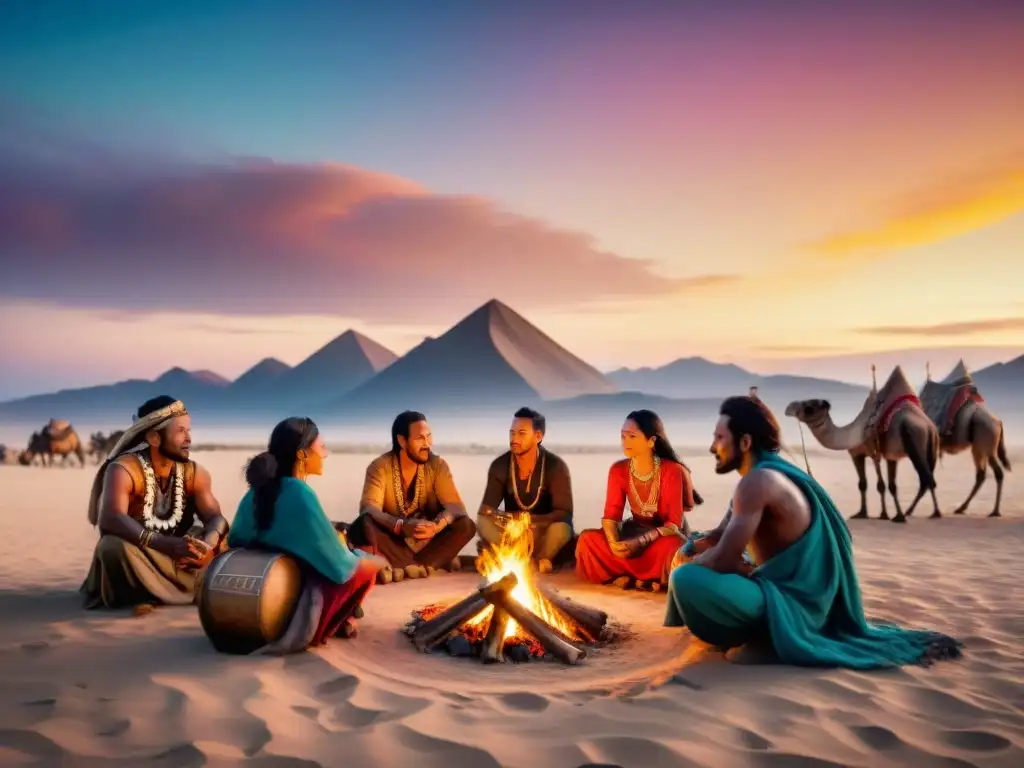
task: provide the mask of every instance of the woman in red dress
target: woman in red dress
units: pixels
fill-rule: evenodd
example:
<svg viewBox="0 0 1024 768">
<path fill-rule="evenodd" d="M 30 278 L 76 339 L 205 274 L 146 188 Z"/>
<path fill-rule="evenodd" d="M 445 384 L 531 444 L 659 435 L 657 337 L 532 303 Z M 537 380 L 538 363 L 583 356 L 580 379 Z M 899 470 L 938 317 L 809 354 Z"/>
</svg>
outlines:
<svg viewBox="0 0 1024 768">
<path fill-rule="evenodd" d="M 688 469 L 677 456 L 666 435 L 663 422 L 650 410 L 638 410 L 628 414 L 621 432 L 622 449 L 627 458 L 614 463 L 609 470 L 606 500 L 601 530 L 588 530 L 581 533 L 576 548 L 576 570 L 579 577 L 590 582 L 604 584 L 625 577 L 640 581 L 666 583 L 672 559 L 684 541 L 684 514 L 694 507 L 696 497 Z M 624 506 L 628 500 L 632 518 L 623 522 Z"/>
</svg>

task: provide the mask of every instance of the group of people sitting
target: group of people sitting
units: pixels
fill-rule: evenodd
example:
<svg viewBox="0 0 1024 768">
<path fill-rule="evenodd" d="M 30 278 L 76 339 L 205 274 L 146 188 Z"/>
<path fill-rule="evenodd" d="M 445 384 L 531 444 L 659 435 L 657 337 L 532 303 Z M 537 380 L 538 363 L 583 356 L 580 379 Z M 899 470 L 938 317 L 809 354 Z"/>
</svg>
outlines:
<svg viewBox="0 0 1024 768">
<path fill-rule="evenodd" d="M 202 572 L 219 552 L 235 547 L 286 552 L 317 577 L 323 606 L 313 645 L 335 636 L 351 637 L 361 604 L 375 583 L 422 576 L 454 566 L 462 550 L 479 533 L 481 549 L 499 546 L 504 528 L 513 517 L 529 514 L 537 569 L 545 573 L 572 562 L 580 579 L 599 584 L 628 581 L 668 587 L 667 626 L 686 626 L 699 639 L 725 649 L 760 643 L 786 662 L 871 668 L 957 655 L 957 642 L 932 632 L 869 625 L 863 615 L 847 526 L 826 492 L 811 477 L 777 455 L 781 446 L 779 425 L 767 407 L 754 395 L 723 401 L 711 448 L 719 475 L 737 471 L 741 477 L 726 516 L 712 532 L 691 533 L 684 516 L 703 500 L 694 488 L 690 471 L 674 451 L 657 414 L 643 409 L 629 413 L 620 432 L 624 458 L 610 466 L 601 530 L 574 531 L 571 477 L 565 461 L 544 447 L 545 418 L 528 407 L 515 412 L 509 434 L 509 451 L 492 461 L 476 522 L 469 516 L 446 461 L 432 452 L 433 437 L 424 414 L 403 411 L 392 424 L 392 447 L 367 467 L 358 516 L 347 526 L 332 523 L 305 478 L 322 473 L 327 450 L 322 436 L 309 418 L 287 418 L 274 428 L 266 451 L 252 458 L 245 469 L 249 489 L 240 502 L 230 528 L 213 493 L 209 473 L 190 459 L 191 423 L 183 403 L 166 396 L 148 401 L 98 471 L 90 500 L 89 519 L 102 533 L 83 587 L 87 607 L 193 603 Z"/>
</svg>

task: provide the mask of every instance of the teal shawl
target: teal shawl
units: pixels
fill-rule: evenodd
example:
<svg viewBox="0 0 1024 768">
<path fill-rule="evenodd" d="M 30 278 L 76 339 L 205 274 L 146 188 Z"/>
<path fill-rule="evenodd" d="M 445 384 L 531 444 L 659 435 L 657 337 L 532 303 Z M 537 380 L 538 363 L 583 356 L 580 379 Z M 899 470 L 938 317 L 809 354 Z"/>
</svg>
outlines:
<svg viewBox="0 0 1024 768">
<path fill-rule="evenodd" d="M 799 540 L 753 571 L 751 578 L 764 593 L 767 623 L 775 651 L 782 663 L 814 667 L 840 667 L 862 670 L 930 663 L 935 659 L 957 657 L 962 646 L 950 637 L 932 631 L 905 629 L 893 625 L 869 624 L 864 616 L 849 527 L 836 505 L 817 481 L 803 470 L 774 454 L 767 454 L 758 459 L 757 468 L 775 470 L 797 484 L 811 508 L 811 525 Z"/>
<path fill-rule="evenodd" d="M 271 527 L 262 531 L 256 531 L 254 492 L 250 489 L 240 501 L 228 538 L 228 547 L 258 548 L 284 552 L 300 560 L 331 582 L 341 584 L 349 581 L 361 558 L 341 543 L 336 531 L 323 510 L 316 494 L 305 481 L 289 477 L 282 480 Z"/>
<path fill-rule="evenodd" d="M 861 592 L 854 564 L 851 535 L 845 520 L 830 497 L 818 482 L 796 466 L 775 454 L 765 454 L 758 460 L 757 467 L 777 471 L 795 483 L 807 498 L 812 514 L 811 526 L 799 540 L 755 570 L 751 577 L 762 589 L 765 599 L 768 625 L 774 649 L 783 662 L 811 666 L 835 666 L 857 669 L 891 667 L 959 656 L 960 643 L 936 632 L 869 623 L 864 616 Z"/>
</svg>

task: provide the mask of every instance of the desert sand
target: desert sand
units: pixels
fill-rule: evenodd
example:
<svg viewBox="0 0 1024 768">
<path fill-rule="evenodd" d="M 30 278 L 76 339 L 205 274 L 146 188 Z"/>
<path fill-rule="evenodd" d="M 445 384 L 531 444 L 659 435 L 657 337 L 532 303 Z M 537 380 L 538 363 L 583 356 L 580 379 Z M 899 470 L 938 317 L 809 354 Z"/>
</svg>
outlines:
<svg viewBox="0 0 1024 768">
<path fill-rule="evenodd" d="M 874 520 L 851 522 L 867 614 L 872 618 L 937 629 L 964 641 L 964 659 L 932 666 L 866 673 L 733 664 L 716 654 L 696 651 L 685 632 L 662 628 L 665 596 L 580 585 L 569 572 L 550 577 L 564 593 L 604 609 L 628 632 L 620 644 L 596 651 L 577 668 L 546 662 L 486 667 L 477 660 L 418 654 L 400 631 L 412 608 L 461 598 L 477 584 L 472 573 L 452 574 L 375 588 L 368 598 L 357 638 L 286 658 L 222 656 L 211 650 L 193 608 L 163 608 L 138 619 L 129 612 L 85 612 L 77 594 L 97 535 L 84 519 L 88 490 L 95 469 L 0 467 L 0 678 L 0 764 L 64 765 L 271 765 L 572 767 L 594 764 L 628 766 L 1007 766 L 1024 764 L 1024 593 L 1020 577 L 1024 508 L 1014 473 L 1007 475 L 1003 520 L 985 519 L 995 496 L 991 479 L 966 517 L 930 521 L 927 500 L 906 527 Z M 334 455 L 325 476 L 311 480 L 331 518 L 353 518 L 367 456 Z M 565 455 L 573 475 L 577 529 L 598 525 L 607 471 L 615 455 Z M 685 455 L 706 502 L 692 517 L 697 529 L 719 520 L 737 478 L 716 476 L 706 452 Z M 229 519 L 243 491 L 243 452 L 220 451 L 193 456 L 213 472 L 215 490 Z M 810 467 L 849 514 L 858 502 L 853 466 L 844 455 L 813 452 Z M 974 475 L 966 457 L 947 457 L 939 471 L 941 506 L 950 513 L 966 494 Z M 452 455 L 449 460 L 463 496 L 474 510 L 483 491 L 488 456 Z M 907 463 L 901 465 L 902 497 L 907 503 L 917 487 Z M 1024 466 L 1024 454 L 1010 451 L 1016 466 Z M 878 495 L 870 494 L 872 516 L 878 514 Z"/>
</svg>

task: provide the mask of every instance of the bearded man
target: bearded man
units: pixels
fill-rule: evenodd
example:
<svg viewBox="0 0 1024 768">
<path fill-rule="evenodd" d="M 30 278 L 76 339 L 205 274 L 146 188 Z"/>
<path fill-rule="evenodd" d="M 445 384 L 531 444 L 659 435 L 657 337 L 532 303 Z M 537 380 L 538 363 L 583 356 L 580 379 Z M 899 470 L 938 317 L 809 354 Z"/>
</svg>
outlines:
<svg viewBox="0 0 1024 768">
<path fill-rule="evenodd" d="M 114 446 L 96 474 L 87 513 L 91 524 L 99 527 L 101 537 L 95 549 L 90 571 L 81 587 L 87 609 L 160 604 L 185 605 L 194 602 L 201 572 L 224 546 L 229 528 L 213 492 L 209 472 L 189 459 L 191 440 L 191 421 L 185 405 L 169 396 L 158 396 L 141 405 L 132 424 Z"/>
<path fill-rule="evenodd" d="M 422 412 L 406 411 L 396 417 L 391 428 L 392 450 L 375 459 L 367 468 L 360 504 L 360 513 L 348 532 L 351 546 L 384 556 L 393 568 L 379 572 L 378 579 L 386 584 L 401 569 L 403 577 L 419 578 L 434 570 L 451 567 L 462 549 L 476 534 L 476 526 L 469 517 L 456 487 L 448 463 L 431 451 L 433 440 L 429 424 Z"/>
<path fill-rule="evenodd" d="M 750 645 L 756 657 L 765 654 L 787 664 L 862 669 L 892 667 L 960 657 L 960 642 L 939 632 L 870 623 L 864 615 L 859 581 L 854 564 L 851 537 L 846 522 L 828 493 L 815 479 L 778 455 L 782 445 L 779 423 L 766 405 L 755 394 L 726 399 L 721 405 L 711 448 L 718 474 L 738 473 L 739 478 L 728 513 L 718 527 L 708 534 L 690 537 L 688 561 L 675 568 L 670 575 L 666 626 L 686 626 L 699 640 L 726 650 Z"/>
<path fill-rule="evenodd" d="M 510 450 L 494 460 L 489 468 L 486 487 L 478 515 L 477 526 L 481 540 L 481 548 L 498 546 L 508 521 L 525 514 L 529 516 L 534 545 L 532 556 L 541 573 L 550 573 L 557 556 L 573 538 L 573 501 L 569 469 L 564 460 L 544 448 L 541 444 L 546 430 L 546 418 L 536 410 L 525 407 L 515 412 L 509 434 Z"/>
</svg>

